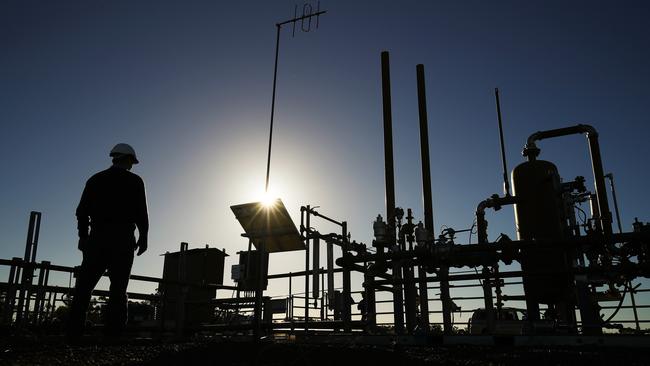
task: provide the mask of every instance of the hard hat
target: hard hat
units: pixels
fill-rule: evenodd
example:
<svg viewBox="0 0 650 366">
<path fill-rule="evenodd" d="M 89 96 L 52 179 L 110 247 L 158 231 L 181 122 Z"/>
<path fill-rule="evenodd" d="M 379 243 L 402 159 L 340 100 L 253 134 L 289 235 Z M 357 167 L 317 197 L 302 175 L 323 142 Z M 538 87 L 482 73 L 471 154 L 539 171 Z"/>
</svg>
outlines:
<svg viewBox="0 0 650 366">
<path fill-rule="evenodd" d="M 133 159 L 135 164 L 139 163 L 138 159 L 137 159 L 135 151 L 131 145 L 124 143 L 119 143 L 113 147 L 110 152 L 109 156 L 112 157 L 117 157 L 125 155 L 130 155 Z"/>
</svg>

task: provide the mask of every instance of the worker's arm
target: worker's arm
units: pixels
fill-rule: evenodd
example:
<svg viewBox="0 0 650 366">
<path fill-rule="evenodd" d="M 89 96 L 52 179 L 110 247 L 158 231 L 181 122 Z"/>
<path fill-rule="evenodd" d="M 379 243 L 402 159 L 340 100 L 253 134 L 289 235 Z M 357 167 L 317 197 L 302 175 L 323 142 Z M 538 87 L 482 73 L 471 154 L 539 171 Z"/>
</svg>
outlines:
<svg viewBox="0 0 650 366">
<path fill-rule="evenodd" d="M 76 210 L 77 224 L 79 240 L 78 243 L 78 249 L 82 251 L 84 250 L 87 244 L 89 235 L 89 210 L 91 190 L 89 182 L 87 182 L 84 189 L 79 203 Z"/>
<path fill-rule="evenodd" d="M 139 235 L 137 245 L 138 250 L 137 255 L 139 256 L 147 250 L 148 244 L 148 235 L 149 225 L 147 204 L 146 197 L 146 193 L 144 183 L 142 180 L 139 180 L 137 196 L 136 211 L 137 209 L 136 220 L 136 224 L 138 231 Z"/>
</svg>

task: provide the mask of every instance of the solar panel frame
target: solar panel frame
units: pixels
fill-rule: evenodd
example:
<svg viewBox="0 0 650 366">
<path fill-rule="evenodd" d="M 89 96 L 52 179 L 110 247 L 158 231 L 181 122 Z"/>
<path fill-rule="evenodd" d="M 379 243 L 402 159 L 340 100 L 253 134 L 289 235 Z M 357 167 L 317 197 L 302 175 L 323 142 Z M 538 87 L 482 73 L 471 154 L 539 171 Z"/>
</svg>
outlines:
<svg viewBox="0 0 650 366">
<path fill-rule="evenodd" d="M 231 209 L 244 230 L 244 236 L 248 237 L 252 242 L 255 248 L 259 250 L 262 243 L 264 243 L 264 251 L 271 253 L 301 250 L 305 250 L 305 244 L 287 210 L 282 201 L 278 199 L 271 204 L 267 205 L 260 202 L 254 202 L 236 205 L 231 206 Z"/>
</svg>

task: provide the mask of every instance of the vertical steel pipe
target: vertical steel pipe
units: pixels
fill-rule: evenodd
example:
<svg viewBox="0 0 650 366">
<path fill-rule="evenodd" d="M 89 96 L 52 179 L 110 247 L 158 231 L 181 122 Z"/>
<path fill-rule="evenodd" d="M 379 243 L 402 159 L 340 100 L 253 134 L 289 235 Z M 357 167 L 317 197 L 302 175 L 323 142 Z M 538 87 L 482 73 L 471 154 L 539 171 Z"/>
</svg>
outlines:
<svg viewBox="0 0 650 366">
<path fill-rule="evenodd" d="M 321 321 L 324 321 L 326 317 L 326 303 L 325 282 L 325 275 L 323 272 L 323 268 L 321 268 L 321 273 L 320 277 L 321 281 L 321 298 L 320 296 L 321 304 Z"/>
<path fill-rule="evenodd" d="M 312 262 L 313 273 L 312 276 L 312 296 L 315 300 L 319 298 L 320 290 L 320 239 L 317 235 L 313 240 L 313 244 L 312 249 L 313 249 Z"/>
<path fill-rule="evenodd" d="M 428 131 L 428 122 L 426 100 L 425 80 L 424 73 L 424 65 L 418 64 L 416 68 L 419 115 L 420 139 L 423 189 L 423 198 L 425 227 L 429 233 L 433 234 L 434 226 L 433 219 L 432 196 L 431 184 L 430 161 Z"/>
<path fill-rule="evenodd" d="M 429 141 L 428 139 L 428 121 L 426 103 L 426 93 L 424 71 L 424 66 L 419 63 L 416 67 L 417 88 L 419 113 L 420 139 L 423 191 L 423 202 L 424 210 L 425 228 L 433 237 L 434 231 L 431 184 L 430 167 Z M 418 269 L 418 282 L 420 301 L 420 324 L 423 329 L 428 329 L 429 326 L 428 289 L 426 277 L 426 272 L 421 265 Z"/>
<path fill-rule="evenodd" d="M 435 236 L 434 230 L 431 187 L 428 134 L 428 125 L 426 107 L 426 96 L 424 74 L 424 66 L 420 64 L 416 66 L 420 128 L 421 153 L 422 163 L 423 185 L 423 192 L 425 223 L 425 227 L 432 236 Z M 451 299 L 449 290 L 448 275 L 448 269 L 444 267 L 439 270 L 440 282 L 440 287 L 442 304 L 443 324 L 444 330 L 446 334 L 450 334 L 452 330 L 451 311 Z M 420 281 L 421 306 L 428 303 L 427 299 L 426 282 L 421 280 Z M 420 271 L 420 275 L 426 276 L 426 271 Z M 426 309 L 428 315 L 428 305 L 424 305 Z M 425 314 L 424 309 L 421 313 Z"/>
<path fill-rule="evenodd" d="M 443 326 L 443 330 L 445 334 L 451 334 L 453 330 L 452 321 L 451 317 L 452 317 L 451 311 L 452 303 L 450 292 L 448 276 L 449 272 L 449 266 L 441 266 L 439 270 L 438 275 L 440 279 L 440 296 L 442 304 Z"/>
<path fill-rule="evenodd" d="M 388 247 L 395 245 L 395 189 L 394 178 L 392 128 L 392 114 L 390 84 L 390 72 L 389 53 L 385 50 L 381 55 L 382 89 L 383 104 L 384 136 L 385 175 L 386 191 L 386 219 L 388 228 L 387 239 L 387 243 Z M 394 289 L 394 323 L 395 329 L 398 334 L 403 333 L 404 325 L 403 300 L 401 281 L 401 267 L 397 261 L 393 265 Z M 377 250 L 379 254 L 383 253 L 384 249 L 382 244 L 378 244 Z"/>
<path fill-rule="evenodd" d="M 381 55 L 382 88 L 383 104 L 384 151 L 385 164 L 386 206 L 386 221 L 388 225 L 388 246 L 393 245 L 395 240 L 395 189 L 394 178 L 393 155 L 392 113 L 390 83 L 390 76 L 389 53 L 385 50 Z M 378 251 L 383 252 L 383 247 L 378 247 Z"/>
<path fill-rule="evenodd" d="M 591 128 L 587 130 L 587 136 L 591 158 L 596 194 L 598 198 L 598 202 L 603 232 L 606 239 L 607 240 L 611 239 L 612 231 L 612 221 L 611 212 L 609 208 L 605 181 L 601 155 L 598 140 L 598 134 L 593 127 L 589 126 Z"/>
<path fill-rule="evenodd" d="M 327 294 L 330 300 L 333 298 L 335 289 L 334 288 L 334 255 L 333 250 L 334 252 L 333 244 L 329 240 L 326 244 L 327 256 Z"/>
<path fill-rule="evenodd" d="M 306 206 L 306 216 L 305 220 L 306 228 L 306 237 L 305 242 L 306 246 L 305 263 L 305 277 L 304 310 L 304 328 L 305 334 L 306 336 L 309 328 L 309 265 L 309 261 L 310 251 L 309 247 L 310 241 L 310 218 L 311 214 L 310 205 Z"/>
<path fill-rule="evenodd" d="M 351 331 L 351 273 L 349 266 L 345 266 L 343 269 L 343 291 L 342 295 L 343 297 L 342 301 L 343 307 L 342 315 L 344 328 L 344 331 L 349 332 Z M 344 258 L 350 255 L 348 248 L 348 239 L 347 222 L 342 222 L 342 233 L 343 241 L 342 250 Z"/>
<path fill-rule="evenodd" d="M 366 313 L 367 311 L 366 321 L 370 329 L 376 327 L 376 301 L 374 283 L 374 275 L 370 274 L 371 270 L 367 270 L 364 274 L 364 281 L 366 306 Z M 367 264 L 365 268 L 368 268 Z"/>
</svg>

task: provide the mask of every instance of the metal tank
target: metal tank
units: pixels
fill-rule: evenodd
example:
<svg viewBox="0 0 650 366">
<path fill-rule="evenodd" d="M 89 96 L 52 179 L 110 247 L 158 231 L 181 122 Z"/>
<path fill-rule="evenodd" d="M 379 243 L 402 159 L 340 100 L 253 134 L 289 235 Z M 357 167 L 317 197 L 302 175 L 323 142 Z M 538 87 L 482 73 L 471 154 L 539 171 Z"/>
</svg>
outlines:
<svg viewBox="0 0 650 366">
<path fill-rule="evenodd" d="M 171 253 L 167 252 L 164 257 L 163 281 L 160 285 L 160 289 L 163 294 L 162 312 L 166 323 L 183 324 L 190 326 L 195 326 L 201 323 L 208 322 L 212 319 L 213 309 L 209 302 L 216 297 L 216 290 L 194 286 L 183 286 L 178 283 L 198 285 L 213 284 L 219 285 L 223 284 L 224 261 L 227 255 L 224 251 L 211 247 L 188 249 L 188 243 L 181 243 L 181 251 Z"/>
<path fill-rule="evenodd" d="M 514 205 L 518 240 L 561 240 L 566 239 L 569 230 L 562 195 L 560 177 L 556 166 L 551 162 L 540 160 L 523 162 L 512 171 L 513 190 L 518 203 Z M 539 248 L 522 251 L 520 261 L 523 273 L 524 288 L 528 302 L 550 304 L 560 303 L 569 296 L 571 287 L 570 277 L 566 273 L 550 274 L 554 271 L 565 271 L 571 266 L 566 250 L 555 248 Z"/>
</svg>

